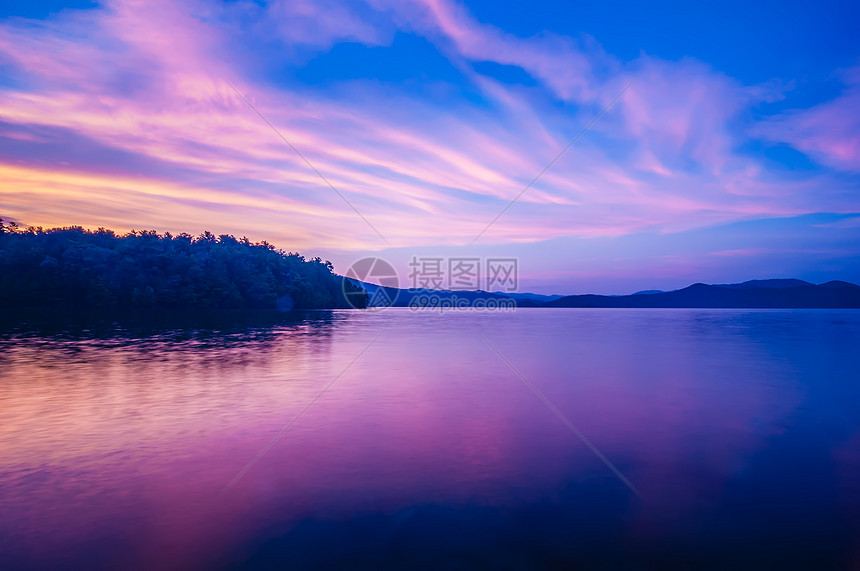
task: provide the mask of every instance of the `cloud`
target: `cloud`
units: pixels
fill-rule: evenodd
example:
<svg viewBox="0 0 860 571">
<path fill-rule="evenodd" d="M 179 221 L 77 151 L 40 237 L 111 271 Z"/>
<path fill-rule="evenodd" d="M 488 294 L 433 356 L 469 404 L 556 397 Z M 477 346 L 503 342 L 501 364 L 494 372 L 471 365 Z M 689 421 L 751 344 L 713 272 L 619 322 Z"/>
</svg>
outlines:
<svg viewBox="0 0 860 571">
<path fill-rule="evenodd" d="M 530 38 L 520 38 L 474 20 L 462 6 L 443 0 L 425 0 L 414 2 L 401 2 L 385 0 L 371 0 L 376 6 L 394 12 L 401 24 L 450 46 L 457 54 L 471 61 L 479 62 L 490 61 L 500 64 L 518 66 L 551 88 L 556 95 L 562 99 L 580 101 L 597 99 L 601 82 L 596 82 L 598 74 L 617 71 L 621 68 L 614 59 L 605 54 L 598 44 L 589 38 L 581 39 L 545 34 Z"/>
<path fill-rule="evenodd" d="M 852 172 L 860 172 L 860 66 L 845 71 L 842 75 L 844 90 L 840 95 L 828 101 L 807 109 L 799 109 L 783 113 L 755 127 L 752 133 L 774 142 L 786 143 L 803 152 L 825 165 L 841 170 Z"/>
<path fill-rule="evenodd" d="M 266 4 L 113 0 L 97 10 L 65 11 L 46 20 L 0 21 L 0 51 L 14 81 L 0 90 L 0 207 L 29 224 L 146 227 L 173 231 L 209 229 L 264 238 L 288 248 L 357 250 L 381 248 L 381 241 L 231 89 L 228 80 L 392 243 L 401 247 L 468 244 L 636 73 L 639 78 L 630 90 L 496 222 L 481 240 L 483 244 L 537 242 L 560 237 L 616 237 L 644 232 L 667 233 L 740 220 L 824 211 L 851 212 L 853 187 L 822 170 L 799 180 L 769 170 L 755 158 L 741 152 L 747 110 L 779 96 L 780 86 L 747 86 L 695 60 L 667 61 L 646 54 L 626 63 L 604 52 L 594 40 L 545 34 L 524 39 L 476 21 L 459 5 L 442 1 L 322 5 L 305 1 Z M 334 88 L 263 79 L 255 71 L 255 61 L 270 58 L 299 66 L 306 60 L 284 58 L 281 48 L 323 52 L 340 41 L 386 49 L 394 33 L 425 35 L 462 74 L 443 102 L 374 78 L 344 80 Z M 471 65 L 482 60 L 520 67 L 538 80 L 535 86 L 511 85 L 475 72 Z M 825 125 L 835 113 L 807 123 Z"/>
</svg>

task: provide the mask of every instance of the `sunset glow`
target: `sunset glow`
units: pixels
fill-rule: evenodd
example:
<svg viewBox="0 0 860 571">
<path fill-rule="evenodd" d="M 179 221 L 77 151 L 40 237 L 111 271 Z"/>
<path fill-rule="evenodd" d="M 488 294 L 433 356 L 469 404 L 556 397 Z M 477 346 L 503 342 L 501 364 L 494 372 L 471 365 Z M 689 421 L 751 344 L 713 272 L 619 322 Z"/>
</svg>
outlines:
<svg viewBox="0 0 860 571">
<path fill-rule="evenodd" d="M 26 225 L 228 233 L 331 259 L 339 272 L 368 252 L 401 261 L 418 251 L 519 255 L 523 289 L 549 294 L 679 287 L 693 281 L 724 282 L 754 278 L 860 279 L 860 53 L 846 13 L 843 28 L 817 28 L 815 18 L 807 19 L 807 37 L 795 38 L 791 29 L 752 41 L 758 11 L 726 33 L 723 56 L 712 62 L 712 46 L 686 38 L 684 51 L 641 30 L 673 25 L 660 12 L 639 23 L 620 17 L 616 36 L 561 22 L 552 30 L 552 5 L 532 19 L 442 0 L 339 3 L 300 1 L 266 3 L 108 0 L 97 5 L 0 8 L 0 215 Z M 635 77 L 634 85 L 471 246 L 466 245 Z M 230 83 L 379 231 L 390 247 L 235 93 Z M 846 35 L 839 51 L 814 47 L 815 34 Z M 810 41 L 804 60 L 773 55 L 796 41 Z M 758 58 L 755 74 L 743 62 Z"/>
</svg>

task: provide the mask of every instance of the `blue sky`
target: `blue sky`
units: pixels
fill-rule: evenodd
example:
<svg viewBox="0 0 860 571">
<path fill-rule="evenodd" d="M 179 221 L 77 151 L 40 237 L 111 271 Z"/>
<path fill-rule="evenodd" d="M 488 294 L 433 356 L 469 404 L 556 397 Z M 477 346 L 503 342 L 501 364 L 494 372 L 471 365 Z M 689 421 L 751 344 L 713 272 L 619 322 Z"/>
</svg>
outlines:
<svg viewBox="0 0 860 571">
<path fill-rule="evenodd" d="M 386 257 L 405 272 L 411 255 L 514 255 L 520 258 L 521 289 L 546 293 L 627 291 L 770 277 L 860 280 L 860 37 L 855 31 L 860 9 L 852 3 L 684 3 L 458 2 L 439 0 L 328 2 L 245 2 L 112 0 L 103 2 L 16 2 L 0 5 L 0 215 L 31 225 L 135 228 L 244 235 L 333 260 L 340 272 L 365 254 Z M 474 243 L 475 236 L 635 77 L 630 89 Z M 257 110 L 337 188 L 341 198 L 256 114 Z"/>
</svg>

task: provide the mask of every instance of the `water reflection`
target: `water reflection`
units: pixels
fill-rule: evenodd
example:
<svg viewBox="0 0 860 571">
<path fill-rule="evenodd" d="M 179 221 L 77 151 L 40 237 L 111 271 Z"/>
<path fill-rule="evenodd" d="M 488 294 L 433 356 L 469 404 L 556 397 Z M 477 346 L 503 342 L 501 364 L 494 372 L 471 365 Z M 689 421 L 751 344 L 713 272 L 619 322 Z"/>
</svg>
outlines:
<svg viewBox="0 0 860 571">
<path fill-rule="evenodd" d="M 2 551 L 13 564 L 79 564 L 132 567 L 249 565 L 345 566 L 486 566 L 501 567 L 704 563 L 724 565 L 803 561 L 843 566 L 857 560 L 860 464 L 858 447 L 860 314 L 851 311 L 525 310 L 510 314 L 388 312 L 242 316 L 239 321 L 210 316 L 147 316 L 0 325 L 0 401 L 2 405 L 0 484 Z M 477 328 L 576 425 L 643 493 L 637 499 L 481 341 Z M 337 382 L 228 493 L 223 488 L 321 389 L 342 372 Z M 379 332 L 383 335 L 360 359 L 353 361 Z"/>
</svg>

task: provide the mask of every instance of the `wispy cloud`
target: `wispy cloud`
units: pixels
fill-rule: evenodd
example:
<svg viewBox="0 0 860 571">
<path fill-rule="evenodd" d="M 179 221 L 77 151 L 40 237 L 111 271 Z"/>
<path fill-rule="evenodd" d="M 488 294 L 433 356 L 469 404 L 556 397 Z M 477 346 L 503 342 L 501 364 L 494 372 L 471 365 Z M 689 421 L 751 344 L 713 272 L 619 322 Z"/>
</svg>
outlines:
<svg viewBox="0 0 860 571">
<path fill-rule="evenodd" d="M 786 143 L 807 154 L 825 165 L 841 170 L 860 173 L 860 66 L 843 71 L 841 75 L 844 86 L 842 93 L 833 99 L 810 108 L 793 110 L 782 114 L 756 126 L 755 132 L 772 141 Z"/>
<path fill-rule="evenodd" d="M 146 227 L 175 231 L 209 229 L 264 238 L 292 249 L 360 250 L 380 248 L 379 240 L 231 90 L 228 79 L 397 247 L 467 242 L 637 73 L 638 83 L 481 239 L 493 243 L 521 243 L 568 237 L 589 238 L 675 232 L 748 219 L 822 212 L 857 212 L 856 185 L 825 168 L 799 176 L 777 170 L 744 149 L 751 133 L 791 144 L 837 170 L 857 170 L 857 97 L 855 76 L 847 74 L 844 95 L 826 104 L 755 122 L 749 110 L 783 96 L 779 83 L 749 86 L 693 59 L 670 61 L 644 53 L 626 62 L 606 52 L 595 39 L 547 34 L 524 38 L 477 21 L 463 6 L 442 0 L 355 3 L 277 2 L 268 4 L 110 0 L 101 8 L 83 11 L 66 10 L 45 20 L 0 20 L 0 63 L 9 73 L 0 90 L 0 209 L 29 224 Z M 427 39 L 458 73 L 457 79 L 430 77 L 432 85 L 449 84 L 439 97 L 427 97 L 410 85 L 375 80 L 371 69 L 363 80 L 344 78 L 335 88 L 271 75 L 271 59 L 292 73 L 344 43 L 355 49 L 393 50 L 395 38 L 403 35 Z M 534 86 L 511 84 L 477 71 L 476 64 L 488 61 L 519 68 L 536 80 Z"/>
</svg>

